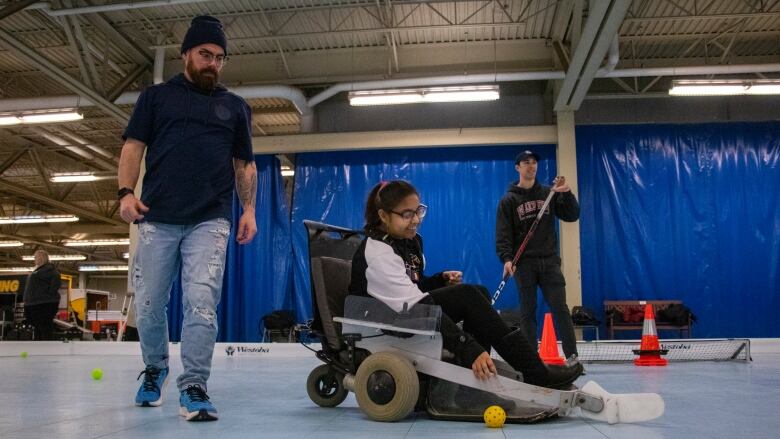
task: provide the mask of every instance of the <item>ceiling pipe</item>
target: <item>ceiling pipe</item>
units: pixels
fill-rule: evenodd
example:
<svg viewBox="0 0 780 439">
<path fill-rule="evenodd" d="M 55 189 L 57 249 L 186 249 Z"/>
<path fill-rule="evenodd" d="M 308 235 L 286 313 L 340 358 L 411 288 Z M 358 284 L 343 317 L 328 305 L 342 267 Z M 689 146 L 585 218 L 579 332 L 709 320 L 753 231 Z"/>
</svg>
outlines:
<svg viewBox="0 0 780 439">
<path fill-rule="evenodd" d="M 615 36 L 619 34 L 619 28 L 632 2 L 621 0 L 612 0 L 604 19 L 600 26 L 597 38 L 588 52 L 587 59 L 579 74 L 574 87 L 569 96 L 558 95 L 554 106 L 554 110 L 577 110 L 590 89 L 604 58 L 607 54 Z M 572 74 L 568 71 L 567 77 Z"/>
<path fill-rule="evenodd" d="M 164 82 L 164 70 L 165 54 L 166 48 L 155 48 L 155 55 L 153 69 L 153 84 L 159 84 Z"/>
<path fill-rule="evenodd" d="M 461 75 L 421 78 L 340 83 L 325 90 L 308 100 L 308 106 L 313 107 L 325 100 L 343 91 L 371 90 L 386 88 L 414 87 L 467 84 L 538 80 L 551 80 L 562 79 L 566 76 L 564 71 L 541 71 L 537 72 L 503 73 L 493 74 Z M 624 77 L 683 76 L 719 74 L 742 74 L 764 72 L 780 72 L 780 63 L 768 64 L 724 65 L 705 66 L 671 67 L 608 70 L 604 68 L 598 70 L 595 76 L 599 78 Z"/>
<path fill-rule="evenodd" d="M 306 98 L 301 90 L 295 87 L 279 85 L 271 86 L 241 86 L 231 88 L 228 90 L 246 99 L 277 98 L 290 100 L 301 115 L 303 132 L 310 132 L 313 128 L 313 112 L 307 104 Z M 29 98 L 0 99 L 0 113 L 10 113 L 34 110 L 76 108 L 94 106 L 93 102 L 86 98 L 75 95 L 68 96 L 49 96 Z M 114 101 L 114 105 L 131 105 L 135 104 L 140 94 L 137 90 L 123 93 Z"/>
<path fill-rule="evenodd" d="M 298 111 L 301 117 L 301 131 L 305 133 L 313 131 L 314 120 L 313 113 L 300 89 L 291 86 L 273 85 L 265 86 L 243 86 L 232 88 L 229 90 L 246 99 L 269 98 L 280 98 L 290 100 L 294 105 Z M 153 80 L 155 84 L 164 83 L 164 73 L 165 53 L 166 49 L 158 46 L 155 50 L 155 56 L 153 70 Z"/>
<path fill-rule="evenodd" d="M 52 9 L 50 2 L 41 2 L 31 5 L 26 9 L 32 9 L 41 10 L 52 16 L 62 16 L 104 12 L 119 11 L 164 6 L 171 6 L 212 1 L 214 0 L 154 0 L 142 2 L 135 1 L 120 3 L 72 8 Z"/>
<path fill-rule="evenodd" d="M 615 35 L 611 43 L 609 48 L 607 62 L 603 68 L 604 72 L 612 72 L 618 64 L 619 60 L 619 36 Z"/>
<path fill-rule="evenodd" d="M 371 90 L 387 88 L 420 87 L 438 86 L 481 83 L 485 84 L 499 82 L 527 81 L 557 79 L 563 79 L 565 73 L 561 71 L 541 71 L 537 72 L 500 73 L 465 75 L 458 75 L 384 80 L 341 83 L 332 86 L 308 100 L 309 107 L 313 107 L 339 93 L 345 91 Z"/>
<path fill-rule="evenodd" d="M 313 107 L 341 92 L 389 88 L 468 84 L 562 79 L 566 76 L 564 71 L 539 71 L 537 72 L 523 72 L 412 78 L 342 83 L 336 84 L 307 100 L 300 89 L 289 86 L 241 86 L 230 88 L 230 91 L 246 99 L 269 98 L 280 98 L 290 100 L 302 116 L 302 132 L 311 132 L 313 128 Z M 780 63 L 764 64 L 725 65 L 647 68 L 609 70 L 605 67 L 598 70 L 595 76 L 599 78 L 624 77 L 677 76 L 687 76 L 721 74 L 743 74 L 780 72 Z M 68 96 L 49 96 L 29 98 L 0 99 L 0 113 L 11 113 L 23 111 L 85 107 L 94 105 L 90 99 L 73 95 Z M 124 92 L 113 102 L 117 105 L 132 105 L 137 101 L 140 91 Z"/>
</svg>

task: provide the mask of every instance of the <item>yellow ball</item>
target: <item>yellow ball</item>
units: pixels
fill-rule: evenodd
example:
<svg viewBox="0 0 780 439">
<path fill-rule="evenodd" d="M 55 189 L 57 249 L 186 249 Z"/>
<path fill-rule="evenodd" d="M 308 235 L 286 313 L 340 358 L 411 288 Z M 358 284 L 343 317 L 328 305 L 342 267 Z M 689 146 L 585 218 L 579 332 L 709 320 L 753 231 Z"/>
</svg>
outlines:
<svg viewBox="0 0 780 439">
<path fill-rule="evenodd" d="M 28 352 L 24 351 L 20 353 L 20 357 L 23 358 L 27 358 L 28 356 Z"/>
<path fill-rule="evenodd" d="M 501 428 L 504 424 L 506 420 L 506 413 L 502 407 L 495 405 L 489 407 L 484 411 L 483 418 L 486 425 L 491 428 Z"/>
<path fill-rule="evenodd" d="M 102 369 L 98 368 L 96 368 L 92 370 L 91 375 L 94 380 L 101 380 L 103 375 L 103 373 Z"/>
</svg>

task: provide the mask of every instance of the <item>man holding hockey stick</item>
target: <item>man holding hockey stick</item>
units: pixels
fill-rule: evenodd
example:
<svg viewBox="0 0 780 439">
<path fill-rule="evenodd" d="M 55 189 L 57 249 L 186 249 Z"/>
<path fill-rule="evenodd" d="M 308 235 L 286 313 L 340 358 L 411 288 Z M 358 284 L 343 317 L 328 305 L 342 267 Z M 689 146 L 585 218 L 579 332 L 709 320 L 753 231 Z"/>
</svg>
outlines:
<svg viewBox="0 0 780 439">
<path fill-rule="evenodd" d="M 511 185 L 499 203 L 496 220 L 496 252 L 504 265 L 502 281 L 492 300 L 497 299 L 509 275 L 514 275 L 520 293 L 521 311 L 519 324 L 529 340 L 537 340 L 537 324 L 536 317 L 537 287 L 539 287 L 552 312 L 557 332 L 562 342 L 564 354 L 568 358 L 577 354 L 576 341 L 570 312 L 566 303 L 565 280 L 562 273 L 555 229 L 554 216 L 570 223 L 579 219 L 579 206 L 564 177 L 557 177 L 552 187 L 542 185 L 536 181 L 537 166 L 540 156 L 532 151 L 523 151 L 516 156 L 515 167 L 519 175 L 519 180 Z"/>
</svg>

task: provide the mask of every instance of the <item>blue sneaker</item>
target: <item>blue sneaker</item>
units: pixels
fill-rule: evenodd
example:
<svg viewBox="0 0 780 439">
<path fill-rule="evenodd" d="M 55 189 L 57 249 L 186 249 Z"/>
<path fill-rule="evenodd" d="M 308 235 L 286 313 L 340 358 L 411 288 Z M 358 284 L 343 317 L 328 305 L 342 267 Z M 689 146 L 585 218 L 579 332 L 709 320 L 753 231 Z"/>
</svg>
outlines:
<svg viewBox="0 0 780 439">
<path fill-rule="evenodd" d="M 136 395 L 135 404 L 142 407 L 159 406 L 162 404 L 163 396 L 163 391 L 167 382 L 169 371 L 168 367 L 161 369 L 151 366 L 147 366 L 139 375 L 137 379 L 140 379 L 143 374 L 144 378 L 143 381 Z"/>
<path fill-rule="evenodd" d="M 181 391 L 180 396 L 180 415 L 185 417 L 189 421 L 213 421 L 218 419 L 218 413 L 216 409 L 211 403 L 205 391 L 198 385 L 189 385 L 186 389 Z"/>
</svg>

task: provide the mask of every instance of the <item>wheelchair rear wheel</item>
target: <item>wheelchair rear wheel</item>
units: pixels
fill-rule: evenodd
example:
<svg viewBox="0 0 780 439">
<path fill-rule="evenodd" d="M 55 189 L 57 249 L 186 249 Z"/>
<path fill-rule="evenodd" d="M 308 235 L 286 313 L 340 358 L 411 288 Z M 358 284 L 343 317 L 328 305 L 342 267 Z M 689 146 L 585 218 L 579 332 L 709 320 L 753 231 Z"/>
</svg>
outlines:
<svg viewBox="0 0 780 439">
<path fill-rule="evenodd" d="M 386 422 L 394 422 L 403 419 L 412 412 L 418 399 L 420 388 L 418 375 L 414 367 L 407 359 L 388 352 L 380 352 L 371 355 L 362 362 L 356 373 L 354 389 L 358 405 L 372 420 Z"/>
</svg>

